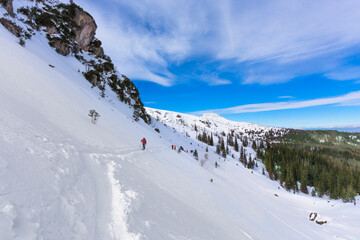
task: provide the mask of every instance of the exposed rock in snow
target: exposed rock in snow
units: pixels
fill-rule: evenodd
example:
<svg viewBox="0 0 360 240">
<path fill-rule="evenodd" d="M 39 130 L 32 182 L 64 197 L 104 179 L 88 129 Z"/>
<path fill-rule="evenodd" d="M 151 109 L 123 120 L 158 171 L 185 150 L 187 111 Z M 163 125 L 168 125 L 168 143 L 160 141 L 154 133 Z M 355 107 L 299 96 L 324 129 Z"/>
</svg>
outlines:
<svg viewBox="0 0 360 240">
<path fill-rule="evenodd" d="M 76 31 L 76 40 L 82 50 L 87 51 L 89 50 L 90 44 L 94 39 L 95 34 L 97 27 L 97 26 L 92 16 L 90 15 L 86 12 L 80 9 L 76 9 L 76 14 L 74 20 L 78 27 Z"/>
<path fill-rule="evenodd" d="M 4 7 L 11 17 L 14 17 L 15 16 L 13 8 L 13 0 L 0 0 L 0 4 Z"/>
</svg>

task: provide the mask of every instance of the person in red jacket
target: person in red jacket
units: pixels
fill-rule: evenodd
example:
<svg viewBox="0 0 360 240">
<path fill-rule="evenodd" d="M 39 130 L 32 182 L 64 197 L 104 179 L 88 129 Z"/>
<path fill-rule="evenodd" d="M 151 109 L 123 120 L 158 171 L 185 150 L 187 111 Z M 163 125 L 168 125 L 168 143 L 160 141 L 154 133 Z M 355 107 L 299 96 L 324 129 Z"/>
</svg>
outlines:
<svg viewBox="0 0 360 240">
<path fill-rule="evenodd" d="M 143 145 L 143 150 L 145 150 L 145 146 L 147 142 L 145 138 L 144 137 L 141 141 Z"/>
</svg>

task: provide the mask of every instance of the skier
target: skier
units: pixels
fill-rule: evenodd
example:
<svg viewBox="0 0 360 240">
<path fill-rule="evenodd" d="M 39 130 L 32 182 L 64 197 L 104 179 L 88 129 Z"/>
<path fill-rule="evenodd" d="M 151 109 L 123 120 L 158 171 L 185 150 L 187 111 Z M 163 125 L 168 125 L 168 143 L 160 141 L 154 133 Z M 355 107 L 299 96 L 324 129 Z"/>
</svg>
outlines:
<svg viewBox="0 0 360 240">
<path fill-rule="evenodd" d="M 143 145 L 143 150 L 145 150 L 145 146 L 147 142 L 145 138 L 145 136 L 141 141 L 141 142 Z"/>
<path fill-rule="evenodd" d="M 174 145 L 172 145 L 172 151 L 174 149 Z"/>
<path fill-rule="evenodd" d="M 356 199 L 354 202 L 354 206 L 356 206 Z"/>
</svg>

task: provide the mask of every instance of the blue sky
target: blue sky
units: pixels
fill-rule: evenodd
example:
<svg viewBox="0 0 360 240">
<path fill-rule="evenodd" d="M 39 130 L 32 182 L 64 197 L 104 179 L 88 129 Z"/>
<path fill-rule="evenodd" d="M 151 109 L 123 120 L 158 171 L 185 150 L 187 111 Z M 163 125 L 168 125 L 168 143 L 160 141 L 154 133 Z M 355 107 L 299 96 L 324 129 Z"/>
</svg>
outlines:
<svg viewBox="0 0 360 240">
<path fill-rule="evenodd" d="M 360 0 L 319 0 L 315 1 L 293 0 L 254 0 L 250 1 L 232 0 L 185 0 L 179 1 L 157 0 L 142 0 L 126 1 L 121 0 L 89 1 L 76 1 L 94 16 L 98 25 L 97 37 L 102 40 L 105 51 L 113 60 L 119 71 L 134 81 L 140 92 L 143 102 L 149 107 L 181 112 L 199 114 L 206 112 L 214 112 L 232 120 L 253 122 L 267 125 L 298 128 L 333 128 L 360 127 L 360 23 Z"/>
</svg>

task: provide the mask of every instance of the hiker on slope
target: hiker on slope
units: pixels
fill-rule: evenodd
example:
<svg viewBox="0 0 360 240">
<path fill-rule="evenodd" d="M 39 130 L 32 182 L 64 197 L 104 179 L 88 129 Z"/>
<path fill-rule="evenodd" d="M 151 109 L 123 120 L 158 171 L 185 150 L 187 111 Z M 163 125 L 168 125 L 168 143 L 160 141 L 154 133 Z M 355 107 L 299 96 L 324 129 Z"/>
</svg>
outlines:
<svg viewBox="0 0 360 240">
<path fill-rule="evenodd" d="M 147 142 L 145 138 L 145 136 L 141 141 L 141 142 L 143 146 L 143 150 L 145 150 L 145 146 Z"/>
</svg>

